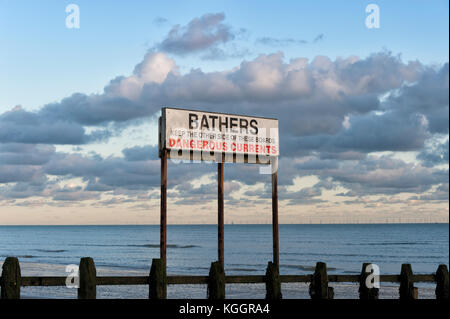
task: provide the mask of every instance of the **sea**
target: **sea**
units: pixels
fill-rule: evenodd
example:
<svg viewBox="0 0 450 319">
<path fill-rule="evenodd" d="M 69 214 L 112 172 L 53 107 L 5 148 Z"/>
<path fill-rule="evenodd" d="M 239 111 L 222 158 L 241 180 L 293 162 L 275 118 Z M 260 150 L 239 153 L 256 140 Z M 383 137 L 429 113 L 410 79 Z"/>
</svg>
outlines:
<svg viewBox="0 0 450 319">
<path fill-rule="evenodd" d="M 368 262 L 378 265 L 381 274 L 400 274 L 401 263 L 411 263 L 414 274 L 430 274 L 436 271 L 439 264 L 449 265 L 449 224 L 302 224 L 302 225 L 279 225 L 280 274 L 313 274 L 317 261 L 326 262 L 329 274 L 360 274 L 363 263 Z M 70 274 L 69 265 L 78 265 L 81 257 L 93 257 L 99 276 L 118 276 L 149 275 L 152 258 L 159 258 L 159 225 L 110 225 L 104 226 L 0 226 L 0 267 L 7 255 L 19 257 L 22 276 L 66 276 Z M 217 261 L 217 225 L 167 225 L 167 275 L 208 275 L 211 262 Z M 264 275 L 268 262 L 272 260 L 272 225 L 225 225 L 225 271 L 227 275 Z M 97 286 L 97 298 L 148 298 L 148 285 L 133 286 Z M 21 298 L 77 298 L 77 289 L 68 287 L 21 287 Z M 265 298 L 265 284 L 229 284 L 226 288 L 226 298 Z M 168 285 L 168 298 L 186 298 L 199 299 L 206 298 L 206 285 Z M 329 283 L 334 289 L 336 299 L 358 299 L 358 283 Z M 282 283 L 283 298 L 309 298 L 307 283 Z M 398 298 L 398 285 L 394 283 L 381 283 L 380 298 Z M 434 298 L 435 285 L 431 283 L 417 283 L 420 298 Z"/>
</svg>

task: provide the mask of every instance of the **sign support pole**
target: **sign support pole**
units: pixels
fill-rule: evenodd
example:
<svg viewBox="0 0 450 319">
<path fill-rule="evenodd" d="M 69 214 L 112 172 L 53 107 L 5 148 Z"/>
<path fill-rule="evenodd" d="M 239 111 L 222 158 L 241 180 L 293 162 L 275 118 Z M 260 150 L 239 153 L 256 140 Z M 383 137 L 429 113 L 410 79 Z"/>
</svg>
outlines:
<svg viewBox="0 0 450 319">
<path fill-rule="evenodd" d="M 223 173 L 224 157 L 222 154 L 221 161 L 222 162 L 218 162 L 218 260 L 224 267 L 224 201 L 223 178 Z"/>
<path fill-rule="evenodd" d="M 161 191 L 160 214 L 160 257 L 163 261 L 165 266 L 166 260 L 166 239 L 167 217 L 167 150 L 163 149 L 161 152 Z"/>
<path fill-rule="evenodd" d="M 277 158 L 272 158 L 271 162 L 272 176 L 272 220 L 273 242 L 273 262 L 277 268 L 279 264 L 279 245 L 278 222 L 278 200 L 277 177 L 277 173 L 278 165 Z"/>
</svg>

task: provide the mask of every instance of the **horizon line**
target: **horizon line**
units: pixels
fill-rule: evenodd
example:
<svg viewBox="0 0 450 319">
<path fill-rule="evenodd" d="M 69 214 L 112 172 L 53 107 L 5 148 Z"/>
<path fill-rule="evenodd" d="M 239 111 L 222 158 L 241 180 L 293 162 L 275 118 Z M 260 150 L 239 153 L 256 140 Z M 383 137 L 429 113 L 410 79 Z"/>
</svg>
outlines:
<svg viewBox="0 0 450 319">
<path fill-rule="evenodd" d="M 449 220 L 445 222 L 374 222 L 370 223 L 364 222 L 337 223 L 281 223 L 278 225 L 380 225 L 419 224 L 449 224 Z M 0 227 L 17 226 L 158 226 L 161 224 L 156 224 L 6 224 L 0 225 Z M 169 226 L 217 226 L 217 224 L 210 224 L 207 223 L 203 224 L 166 224 Z M 272 223 L 226 223 L 223 225 L 272 225 Z"/>
</svg>

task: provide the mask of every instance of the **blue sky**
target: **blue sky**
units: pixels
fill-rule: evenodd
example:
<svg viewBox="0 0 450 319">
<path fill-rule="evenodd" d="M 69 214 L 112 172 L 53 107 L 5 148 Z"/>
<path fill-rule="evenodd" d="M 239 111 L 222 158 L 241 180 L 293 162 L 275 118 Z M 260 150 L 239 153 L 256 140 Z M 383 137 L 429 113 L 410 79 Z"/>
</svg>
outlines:
<svg viewBox="0 0 450 319">
<path fill-rule="evenodd" d="M 0 1 L 0 188 L 0 224 L 88 224 L 159 223 L 159 168 L 156 118 L 162 106 L 183 107 L 208 111 L 276 117 L 280 124 L 280 156 L 279 187 L 281 223 L 371 221 L 448 221 L 449 100 L 448 27 L 448 1 L 64 1 Z M 169 164 L 169 223 L 216 223 L 216 170 L 212 164 Z M 225 165 L 226 223 L 270 223 L 270 180 L 258 173 L 256 165 Z M 66 28 L 66 5 L 76 3 L 80 10 L 80 29 Z M 372 2 L 380 8 L 380 28 L 367 29 L 365 8 Z"/>
<path fill-rule="evenodd" d="M 440 1 L 260 1 L 122 1 L 2 1 L 0 3 L 0 37 L 1 41 L 0 60 L 1 71 L 0 78 L 0 110 L 7 110 L 18 104 L 28 108 L 37 108 L 49 102 L 58 100 L 75 92 L 89 93 L 100 92 L 108 81 L 118 75 L 128 75 L 148 49 L 161 40 L 175 23 L 184 25 L 194 18 L 208 12 L 225 12 L 226 22 L 236 29 L 243 28 L 247 31 L 243 39 L 236 44 L 251 53 L 244 58 L 250 59 L 261 53 L 269 53 L 283 50 L 286 59 L 299 56 L 311 58 L 319 54 L 332 57 L 356 55 L 363 57 L 385 48 L 396 54 L 401 54 L 404 60 L 419 60 L 424 63 L 442 63 L 448 61 L 448 1 Z M 239 64 L 239 58 L 222 61 L 204 61 L 195 56 L 176 58 L 183 71 L 199 67 L 206 71 L 226 69 Z M 65 25 L 65 6 L 71 2 L 80 6 L 81 29 L 67 29 Z M 368 3 L 377 3 L 380 8 L 380 29 L 366 29 L 364 22 L 366 17 L 365 8 Z M 254 43 L 260 37 L 288 38 L 308 41 L 310 43 L 287 45 L 274 48 Z M 158 18 L 165 18 L 168 22 L 158 25 L 154 22 Z M 319 34 L 323 34 L 323 41 L 311 43 Z"/>
</svg>

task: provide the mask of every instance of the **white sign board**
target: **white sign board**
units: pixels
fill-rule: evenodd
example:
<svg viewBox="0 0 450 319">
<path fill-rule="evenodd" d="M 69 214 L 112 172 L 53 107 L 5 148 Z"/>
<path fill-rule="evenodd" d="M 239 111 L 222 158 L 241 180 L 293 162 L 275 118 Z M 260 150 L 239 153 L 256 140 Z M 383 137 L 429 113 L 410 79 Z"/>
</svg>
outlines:
<svg viewBox="0 0 450 319">
<path fill-rule="evenodd" d="M 277 157 L 279 153 L 278 120 L 276 119 L 220 113 L 215 113 L 174 108 L 163 108 L 160 125 L 160 149 L 165 149 L 169 151 L 196 152 L 205 152 L 218 154 L 236 154 L 234 155 Z"/>
</svg>

